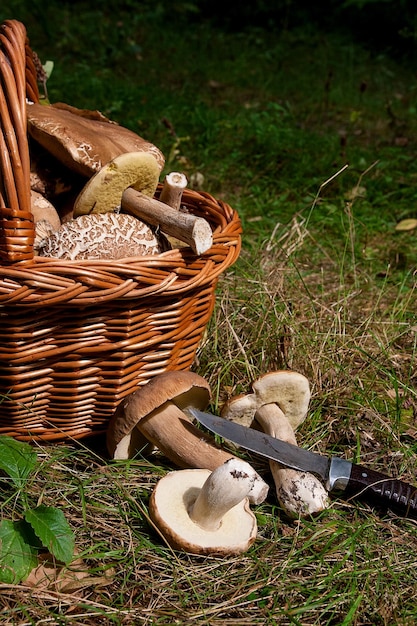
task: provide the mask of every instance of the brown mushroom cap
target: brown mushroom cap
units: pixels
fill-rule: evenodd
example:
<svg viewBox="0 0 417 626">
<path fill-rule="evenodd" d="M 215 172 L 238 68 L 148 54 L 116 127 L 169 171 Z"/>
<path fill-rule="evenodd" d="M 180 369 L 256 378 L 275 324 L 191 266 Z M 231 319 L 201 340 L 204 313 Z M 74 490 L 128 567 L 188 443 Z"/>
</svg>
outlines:
<svg viewBox="0 0 417 626">
<path fill-rule="evenodd" d="M 141 151 L 150 153 L 155 157 L 162 171 L 165 161 L 162 153 L 156 146 L 140 137 L 133 132 L 108 120 L 103 115 L 97 119 L 86 116 L 83 112 L 75 113 L 72 107 L 63 108 L 51 105 L 42 105 L 30 102 L 27 107 L 28 131 L 32 138 L 68 168 L 88 178 L 113 158 L 123 153 Z"/>
<path fill-rule="evenodd" d="M 140 421 L 158 410 L 162 409 L 168 403 L 174 403 L 180 410 L 193 406 L 201 409 L 206 408 L 210 400 L 210 387 L 206 380 L 197 374 L 189 371 L 169 371 L 152 378 L 147 384 L 141 386 L 134 392 L 122 401 L 109 423 L 107 434 L 107 446 L 112 458 L 116 454 L 119 444 L 139 425 Z M 158 441 L 152 442 L 158 446 Z"/>
</svg>

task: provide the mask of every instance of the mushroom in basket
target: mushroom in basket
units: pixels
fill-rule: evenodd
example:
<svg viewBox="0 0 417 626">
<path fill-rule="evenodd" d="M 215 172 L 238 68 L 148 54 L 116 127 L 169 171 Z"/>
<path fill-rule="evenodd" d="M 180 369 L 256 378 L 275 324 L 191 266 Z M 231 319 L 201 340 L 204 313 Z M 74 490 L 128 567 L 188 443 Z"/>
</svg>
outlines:
<svg viewBox="0 0 417 626">
<path fill-rule="evenodd" d="M 47 106 L 28 104 L 28 127 L 32 140 L 32 162 L 36 164 L 36 155 L 45 150 L 77 177 L 72 194 L 77 190 L 78 197 L 73 208 L 70 201 L 64 205 L 62 221 L 68 221 L 71 217 L 92 212 L 105 212 L 114 210 L 115 206 L 155 227 L 190 246 L 198 256 L 212 247 L 212 230 L 210 224 L 202 217 L 189 214 L 178 210 L 178 202 L 186 180 L 183 175 L 175 193 L 161 194 L 162 202 L 153 197 L 164 162 L 164 158 L 160 150 L 131 131 L 113 123 L 98 112 L 84 111 L 62 104 Z M 166 185 L 168 189 L 174 185 L 169 179 Z M 95 196 L 98 187 L 99 199 Z M 168 202 L 173 202 L 175 206 L 170 206 Z M 42 174 L 42 168 L 37 177 Z"/>
<path fill-rule="evenodd" d="M 154 145 L 127 129 L 108 119 L 98 111 L 91 111 L 81 110 L 63 103 L 57 103 L 53 105 L 42 105 L 35 103 L 28 103 L 27 112 L 28 131 L 31 137 L 35 141 L 50 154 L 70 170 L 88 179 L 114 158 L 126 152 L 141 152 L 150 154 L 157 160 L 159 172 L 163 169 L 165 160 L 161 151 Z"/>
<path fill-rule="evenodd" d="M 158 182 L 159 168 L 155 158 L 150 154 L 139 152 L 119 155 L 90 179 L 76 200 L 74 213 L 80 216 L 68 221 L 42 240 L 38 255 L 64 259 L 117 259 L 148 254 L 159 254 L 170 247 L 163 236 L 157 235 L 149 225 L 133 216 L 119 213 L 123 190 L 133 184 L 144 194 L 153 195 Z"/>
</svg>

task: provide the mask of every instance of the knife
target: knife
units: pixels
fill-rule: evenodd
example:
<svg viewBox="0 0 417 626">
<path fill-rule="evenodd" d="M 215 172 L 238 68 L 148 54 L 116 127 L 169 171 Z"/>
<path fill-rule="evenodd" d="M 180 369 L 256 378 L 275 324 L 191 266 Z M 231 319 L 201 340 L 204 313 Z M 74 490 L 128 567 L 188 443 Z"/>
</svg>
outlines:
<svg viewBox="0 0 417 626">
<path fill-rule="evenodd" d="M 313 473 L 321 479 L 330 493 L 336 492 L 348 498 L 353 497 L 361 498 L 379 507 L 392 509 L 403 516 L 417 518 L 417 487 L 411 485 L 378 472 L 335 456 L 328 457 L 293 445 L 261 432 L 235 423 L 229 420 L 189 407 L 186 411 L 195 418 L 204 426 L 211 431 L 230 441 L 246 449 L 275 461 L 283 466 L 302 471 Z"/>
</svg>

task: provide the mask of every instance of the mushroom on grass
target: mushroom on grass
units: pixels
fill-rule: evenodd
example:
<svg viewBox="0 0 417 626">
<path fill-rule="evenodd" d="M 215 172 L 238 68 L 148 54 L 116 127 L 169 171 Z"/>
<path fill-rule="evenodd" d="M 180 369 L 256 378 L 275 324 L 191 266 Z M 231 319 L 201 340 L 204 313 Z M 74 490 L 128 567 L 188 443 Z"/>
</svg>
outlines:
<svg viewBox="0 0 417 626">
<path fill-rule="evenodd" d="M 158 482 L 151 496 L 149 510 L 151 519 L 167 541 L 173 548 L 196 554 L 232 555 L 241 553 L 248 549 L 256 539 L 257 531 L 256 517 L 250 509 L 248 497 L 253 490 L 254 483 L 262 484 L 262 500 L 266 498 L 268 487 L 249 464 L 239 459 L 231 458 L 212 472 L 204 469 L 193 469 L 170 472 Z"/>
<path fill-rule="evenodd" d="M 239 422 L 248 427 L 252 425 L 255 420 L 267 434 L 296 445 L 297 443 L 294 431 L 306 418 L 310 399 L 310 392 L 308 380 L 300 373 L 289 371 L 278 371 L 269 373 L 261 377 L 252 384 L 253 393 L 245 396 L 238 396 L 229 400 L 223 409 L 222 416 L 233 421 Z M 278 501 L 285 512 L 291 517 L 301 517 L 310 515 L 323 510 L 329 505 L 328 493 L 320 481 L 312 474 L 283 467 L 274 461 L 270 461 L 270 468 L 274 479 Z"/>
<path fill-rule="evenodd" d="M 139 448 L 135 448 L 134 442 L 137 438 L 136 429 L 178 467 L 214 470 L 234 455 L 217 445 L 214 439 L 196 427 L 185 412 L 188 406 L 205 410 L 210 400 L 210 388 L 206 380 L 197 374 L 189 371 L 170 371 L 158 375 L 124 399 L 110 420 L 107 431 L 107 446 L 110 456 L 115 459 L 126 459 L 134 455 L 144 444 L 144 440 L 139 438 Z M 257 504 L 262 501 L 262 485 L 255 481 L 249 498 L 252 503 Z"/>
</svg>

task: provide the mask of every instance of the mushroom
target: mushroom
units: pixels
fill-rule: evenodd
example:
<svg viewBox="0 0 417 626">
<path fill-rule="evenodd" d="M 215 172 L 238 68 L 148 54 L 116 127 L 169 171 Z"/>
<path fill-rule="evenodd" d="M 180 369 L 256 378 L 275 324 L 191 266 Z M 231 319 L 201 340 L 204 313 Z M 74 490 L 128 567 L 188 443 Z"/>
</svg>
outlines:
<svg viewBox="0 0 417 626">
<path fill-rule="evenodd" d="M 255 541 L 257 533 L 257 524 L 255 516 L 249 507 L 249 497 L 255 482 L 262 484 L 263 500 L 268 492 L 268 487 L 250 464 L 240 459 L 231 458 L 211 472 L 206 469 L 193 469 L 170 472 L 158 482 L 150 498 L 149 511 L 151 519 L 169 544 L 175 549 L 197 554 L 235 555 L 246 551 Z"/>
<path fill-rule="evenodd" d="M 160 201 L 165 203 L 174 209 L 179 210 L 181 206 L 181 201 L 184 189 L 186 188 L 188 182 L 186 177 L 183 173 L 177 172 L 172 172 L 167 174 L 164 180 L 160 196 Z"/>
<path fill-rule="evenodd" d="M 203 409 L 207 407 L 210 400 L 210 388 L 206 380 L 197 374 L 187 371 L 174 372 L 166 372 L 154 377 L 123 400 L 109 422 L 107 433 L 107 448 L 112 458 L 123 458 L 121 451 L 130 449 L 127 441 L 131 440 L 133 431 L 137 429 L 179 467 L 206 467 L 212 469 L 221 464 L 230 456 L 217 446 L 212 447 L 207 444 L 209 457 L 212 458 L 212 464 L 208 466 L 203 464 L 202 451 L 206 449 L 205 441 L 200 447 L 200 439 L 205 435 L 194 426 L 183 411 L 188 405 Z"/>
<path fill-rule="evenodd" d="M 241 395 L 231 399 L 227 402 L 222 411 L 222 417 L 238 422 L 250 427 L 255 419 L 265 433 L 297 446 L 294 430 L 306 419 L 310 397 L 309 381 L 300 373 L 289 371 L 278 371 L 266 374 L 252 384 L 253 393 L 245 396 Z M 283 467 L 275 461 L 270 461 L 270 467 L 275 484 L 278 501 L 285 512 L 291 517 L 300 517 L 307 516 L 325 509 L 329 503 L 328 493 L 320 481 L 312 474 Z"/>
<path fill-rule="evenodd" d="M 38 256 L 70 260 L 87 259 L 118 259 L 136 256 L 160 254 L 165 248 L 162 238 L 156 236 L 151 228 L 146 224 L 129 215 L 113 213 L 84 215 L 63 224 L 60 228 L 42 240 Z"/>
<path fill-rule="evenodd" d="M 196 254 L 200 255 L 207 251 L 213 244 L 212 230 L 208 221 L 198 216 L 180 212 L 176 209 L 152 197 L 157 187 L 159 172 L 157 163 L 152 155 L 143 153 L 125 153 L 117 157 L 107 164 L 89 180 L 80 193 L 74 205 L 74 217 L 84 214 L 99 213 L 120 209 L 159 228 L 165 233 L 173 235 L 192 247 Z M 172 195 L 169 200 L 174 201 Z"/>
<path fill-rule="evenodd" d="M 55 208 L 41 193 L 31 190 L 31 211 L 33 215 L 35 224 L 35 232 L 34 249 L 36 253 L 41 246 L 44 239 L 60 228 L 61 222 L 58 213 Z"/>
<path fill-rule="evenodd" d="M 118 156 L 105 165 L 93 176 L 88 181 L 76 199 L 74 206 L 74 217 L 92 213 L 105 213 L 109 211 L 120 210 L 123 193 L 129 186 L 148 196 L 153 196 L 156 190 L 159 178 L 159 167 L 155 158 L 150 154 L 142 152 L 128 152 Z"/>
<path fill-rule="evenodd" d="M 197 374 L 189 371 L 169 371 L 156 376 L 124 399 L 110 420 L 107 431 L 107 447 L 111 458 L 127 459 L 135 453 L 133 442 L 134 430 L 138 429 L 146 439 L 155 446 L 178 467 L 214 470 L 227 460 L 236 457 L 216 444 L 214 439 L 196 427 L 184 411 L 189 407 L 205 409 L 210 401 L 210 388 L 206 380 Z M 262 495 L 260 487 L 255 481 L 253 490 L 250 496 L 251 502 L 258 504 Z M 143 439 L 138 445 L 143 446 Z"/>
<path fill-rule="evenodd" d="M 27 107 L 28 128 L 31 138 L 31 162 L 35 161 L 38 153 L 46 152 L 79 177 L 71 183 L 71 191 L 63 199 L 59 212 L 65 222 L 75 216 L 93 211 L 106 211 L 118 206 L 126 212 L 159 228 L 165 233 L 189 245 L 198 256 L 212 248 L 213 238 L 210 223 L 202 217 L 177 211 L 169 205 L 152 197 L 157 185 L 159 175 L 164 165 L 164 157 L 157 147 L 139 137 L 133 132 L 115 124 L 96 111 L 83 111 L 65 104 L 45 105 L 29 103 Z M 133 166 L 129 166 L 130 174 L 121 170 L 115 177 L 113 169 L 105 167 L 117 157 L 138 152 L 155 160 L 156 172 L 144 174 L 142 170 L 135 173 Z M 85 177 L 90 178 L 97 173 L 101 182 L 106 182 L 106 186 L 100 185 L 99 200 L 95 198 L 96 182 L 85 185 Z M 32 184 L 54 187 L 38 171 L 32 172 Z M 77 184 L 78 197 L 73 214 L 74 191 Z M 152 160 L 148 160 L 146 168 L 151 167 Z M 129 157 L 119 163 L 129 162 Z"/>
<path fill-rule="evenodd" d="M 61 103 L 53 105 L 42 105 L 35 103 L 30 103 L 27 107 L 28 130 L 31 137 L 63 164 L 71 170 L 88 178 L 98 171 L 107 163 L 120 154 L 139 151 L 151 154 L 157 160 L 160 172 L 164 166 L 164 156 L 158 148 L 140 137 L 133 132 L 109 120 L 98 112 L 82 111 Z"/>
</svg>

